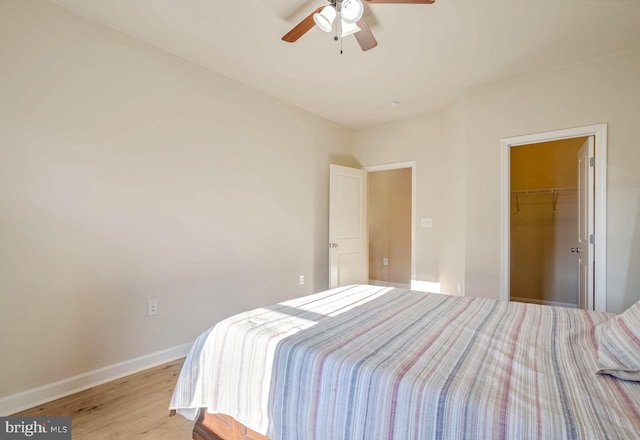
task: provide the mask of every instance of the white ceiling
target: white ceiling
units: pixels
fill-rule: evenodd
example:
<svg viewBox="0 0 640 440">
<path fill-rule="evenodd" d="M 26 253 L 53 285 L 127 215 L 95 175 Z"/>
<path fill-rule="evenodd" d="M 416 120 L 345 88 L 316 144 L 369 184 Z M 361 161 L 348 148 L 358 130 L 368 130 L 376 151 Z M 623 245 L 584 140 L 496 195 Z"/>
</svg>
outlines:
<svg viewBox="0 0 640 440">
<path fill-rule="evenodd" d="M 281 41 L 282 36 L 317 7 L 328 4 L 325 0 L 50 0 L 55 3 L 105 25 L 184 58 L 350 128 L 357 128 L 424 113 L 439 107 L 475 85 L 524 74 L 609 53 L 640 48 L 640 0 L 437 0 L 433 5 L 366 4 L 365 16 L 379 44 L 369 52 L 362 52 L 353 36 L 336 43 L 331 35 L 314 28 L 294 44 Z M 386 104 L 395 100 L 401 104 L 393 110 Z"/>
</svg>

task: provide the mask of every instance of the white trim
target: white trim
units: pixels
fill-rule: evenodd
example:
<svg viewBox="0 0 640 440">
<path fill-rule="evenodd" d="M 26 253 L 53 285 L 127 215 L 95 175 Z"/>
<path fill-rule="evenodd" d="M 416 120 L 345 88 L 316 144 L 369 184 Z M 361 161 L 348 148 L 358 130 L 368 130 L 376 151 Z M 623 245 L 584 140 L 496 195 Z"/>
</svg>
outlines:
<svg viewBox="0 0 640 440">
<path fill-rule="evenodd" d="M 436 293 L 443 293 L 441 290 L 441 283 L 437 282 L 433 282 L 416 280 L 411 280 L 411 290 L 423 292 Z M 460 294 L 457 295 L 460 296 Z"/>
<path fill-rule="evenodd" d="M 415 234 L 415 224 L 416 202 L 416 161 L 403 161 L 405 162 L 400 162 L 362 167 L 367 172 L 383 171 L 406 168 L 411 168 L 412 172 L 412 177 L 411 222 L 411 280 L 416 280 L 416 257 Z"/>
<path fill-rule="evenodd" d="M 536 299 L 513 297 L 510 300 L 519 302 L 535 304 L 542 305 L 556 306 L 570 308 L 577 308 L 577 305 L 572 303 L 566 303 L 554 301 L 540 300 Z"/>
<path fill-rule="evenodd" d="M 509 300 L 510 251 L 509 247 L 510 239 L 510 148 L 516 146 L 571 138 L 591 136 L 595 136 L 595 219 L 594 234 L 596 239 L 594 247 L 594 294 L 595 300 L 594 309 L 598 311 L 606 311 L 607 297 L 606 288 L 607 268 L 606 264 L 607 236 L 606 232 L 607 194 L 607 123 L 600 124 L 506 138 L 502 139 L 500 148 L 501 160 L 501 264 L 500 299 Z"/>
<path fill-rule="evenodd" d="M 399 169 L 406 168 L 414 168 L 417 162 L 413 161 L 405 161 L 403 162 L 398 162 L 378 165 L 368 166 L 362 168 L 368 172 L 382 171 Z"/>
<path fill-rule="evenodd" d="M 167 349 L 87 372 L 65 379 L 5 397 L 0 398 L 0 416 L 6 416 L 63 397 L 76 393 L 113 380 L 181 358 L 186 356 L 193 343 L 189 343 Z"/>
<path fill-rule="evenodd" d="M 406 289 L 410 289 L 411 285 L 409 284 L 392 282 L 376 280 L 371 280 L 370 278 L 369 283 L 370 285 L 386 287 L 392 287 Z"/>
</svg>

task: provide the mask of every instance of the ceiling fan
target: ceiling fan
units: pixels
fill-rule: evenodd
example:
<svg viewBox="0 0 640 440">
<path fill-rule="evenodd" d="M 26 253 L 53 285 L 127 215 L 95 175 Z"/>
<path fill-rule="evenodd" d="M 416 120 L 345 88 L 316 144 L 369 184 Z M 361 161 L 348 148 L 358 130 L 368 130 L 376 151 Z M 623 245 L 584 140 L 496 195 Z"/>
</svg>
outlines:
<svg viewBox="0 0 640 440">
<path fill-rule="evenodd" d="M 328 0 L 330 4 L 326 6 L 319 7 L 282 37 L 283 41 L 292 43 L 296 41 L 316 25 L 325 32 L 331 32 L 337 16 L 339 15 L 340 36 L 343 37 L 353 34 L 363 51 L 369 50 L 377 46 L 377 42 L 363 16 L 364 8 L 364 3 L 373 4 L 432 4 L 436 0 Z M 337 33 L 335 39 L 338 39 Z"/>
</svg>

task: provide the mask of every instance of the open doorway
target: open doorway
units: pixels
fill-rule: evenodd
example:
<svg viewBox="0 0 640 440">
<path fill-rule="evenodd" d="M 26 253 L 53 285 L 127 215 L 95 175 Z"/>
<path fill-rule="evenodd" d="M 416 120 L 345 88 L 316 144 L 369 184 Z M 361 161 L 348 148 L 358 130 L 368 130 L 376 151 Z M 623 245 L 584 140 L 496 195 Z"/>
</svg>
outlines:
<svg viewBox="0 0 640 440">
<path fill-rule="evenodd" d="M 577 307 L 580 303 L 578 292 L 579 267 L 577 263 L 578 211 L 578 153 L 588 138 L 580 137 L 531 144 L 519 145 L 511 149 L 511 172 L 510 283 L 510 300 L 515 301 L 570 307 Z"/>
<path fill-rule="evenodd" d="M 606 311 L 606 249 L 607 161 L 607 124 L 594 125 L 501 139 L 501 236 L 501 280 L 500 299 L 511 300 L 511 280 L 512 276 L 511 265 L 512 250 L 511 237 L 511 216 L 518 208 L 518 199 L 512 206 L 511 171 L 512 150 L 520 146 L 581 137 L 588 138 L 580 152 L 588 152 L 573 162 L 576 167 L 581 164 L 578 180 L 578 217 L 581 221 L 577 237 L 577 244 L 569 248 L 569 252 L 578 254 L 575 266 L 579 269 L 577 296 L 583 301 L 579 306 L 591 310 Z M 558 203 L 561 196 L 558 191 L 547 195 L 552 205 Z"/>
<path fill-rule="evenodd" d="M 409 288 L 411 281 L 411 192 L 412 168 L 400 168 L 389 170 L 370 172 L 368 176 L 368 220 L 369 242 L 369 284 L 380 285 Z"/>
<path fill-rule="evenodd" d="M 412 281 L 415 277 L 414 248 L 414 231 L 413 214 L 414 210 L 415 162 L 404 162 L 383 165 L 366 167 L 368 174 L 368 212 L 367 219 L 369 239 L 369 284 L 405 288 L 410 288 Z"/>
<path fill-rule="evenodd" d="M 415 161 L 372 166 L 359 169 L 330 164 L 329 229 L 329 288 L 358 283 L 370 283 L 394 287 L 409 288 L 415 278 L 415 228 L 413 217 L 415 210 Z M 370 223 L 368 183 L 370 173 L 374 174 L 375 186 L 381 190 L 383 196 L 371 195 L 377 210 L 384 214 L 385 218 L 378 218 Z M 385 270 L 374 271 L 374 277 L 369 276 L 369 260 L 376 262 Z M 399 169 L 400 180 L 394 172 L 386 175 L 374 173 Z M 375 248 L 374 253 L 382 252 L 379 257 L 369 257 L 371 247 Z M 384 177 L 379 181 L 375 180 L 378 175 Z M 370 227 L 374 229 L 373 233 L 369 233 Z"/>
</svg>

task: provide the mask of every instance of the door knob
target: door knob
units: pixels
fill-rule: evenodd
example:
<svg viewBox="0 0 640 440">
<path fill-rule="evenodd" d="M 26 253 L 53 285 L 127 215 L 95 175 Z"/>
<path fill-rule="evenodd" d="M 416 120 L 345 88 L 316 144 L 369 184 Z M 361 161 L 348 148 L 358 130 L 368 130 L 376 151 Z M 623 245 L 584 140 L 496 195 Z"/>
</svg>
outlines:
<svg viewBox="0 0 640 440">
<path fill-rule="evenodd" d="M 329 248 L 337 248 L 338 246 L 338 244 L 333 242 L 330 242 L 329 244 Z"/>
</svg>

